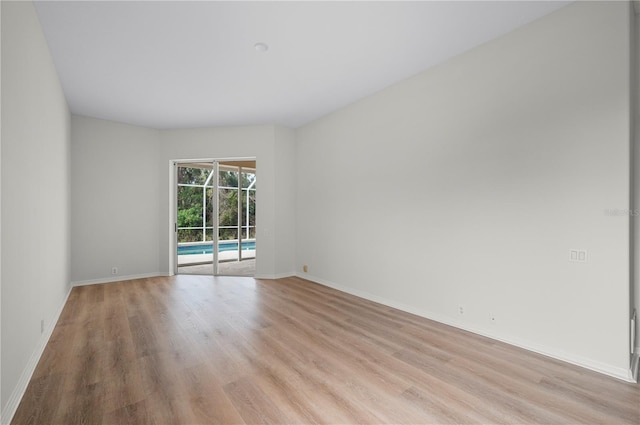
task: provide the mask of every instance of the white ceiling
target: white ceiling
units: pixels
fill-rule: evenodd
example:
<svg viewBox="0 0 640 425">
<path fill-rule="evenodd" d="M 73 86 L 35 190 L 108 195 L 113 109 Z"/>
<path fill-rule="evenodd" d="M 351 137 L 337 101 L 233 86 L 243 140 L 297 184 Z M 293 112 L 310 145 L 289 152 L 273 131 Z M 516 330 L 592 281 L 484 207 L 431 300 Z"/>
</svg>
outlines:
<svg viewBox="0 0 640 425">
<path fill-rule="evenodd" d="M 43 1 L 35 5 L 70 107 L 73 113 L 161 129 L 229 125 L 244 125 L 273 123 L 298 127 L 558 9 L 569 2 L 512 1 L 388 2 L 211 2 L 162 1 L 117 2 L 76 1 L 72 2 Z M 268 44 L 269 50 L 262 54 L 253 48 L 258 41 Z"/>
</svg>

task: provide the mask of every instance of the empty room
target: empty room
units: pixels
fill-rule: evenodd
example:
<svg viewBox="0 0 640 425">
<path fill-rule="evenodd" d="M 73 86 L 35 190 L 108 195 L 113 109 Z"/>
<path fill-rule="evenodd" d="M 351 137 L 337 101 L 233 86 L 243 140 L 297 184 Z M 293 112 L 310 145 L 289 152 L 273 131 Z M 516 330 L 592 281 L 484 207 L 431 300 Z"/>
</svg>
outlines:
<svg viewBox="0 0 640 425">
<path fill-rule="evenodd" d="M 640 180 L 640 2 L 625 1 L 0 1 L 0 424 L 640 424 L 639 336 Z"/>
</svg>

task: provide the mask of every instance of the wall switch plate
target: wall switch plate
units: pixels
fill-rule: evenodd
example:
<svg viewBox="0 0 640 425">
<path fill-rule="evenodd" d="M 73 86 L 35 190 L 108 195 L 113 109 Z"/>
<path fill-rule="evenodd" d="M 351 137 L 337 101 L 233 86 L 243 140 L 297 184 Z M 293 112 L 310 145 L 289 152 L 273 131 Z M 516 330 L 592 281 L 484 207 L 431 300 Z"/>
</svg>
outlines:
<svg viewBox="0 0 640 425">
<path fill-rule="evenodd" d="M 118 273 L 118 269 L 117 267 L 113 267 L 111 272 L 113 276 L 114 275 L 117 275 Z"/>
<path fill-rule="evenodd" d="M 569 261 L 572 262 L 579 262 L 586 263 L 587 261 L 587 251 L 583 249 L 570 249 Z"/>
</svg>

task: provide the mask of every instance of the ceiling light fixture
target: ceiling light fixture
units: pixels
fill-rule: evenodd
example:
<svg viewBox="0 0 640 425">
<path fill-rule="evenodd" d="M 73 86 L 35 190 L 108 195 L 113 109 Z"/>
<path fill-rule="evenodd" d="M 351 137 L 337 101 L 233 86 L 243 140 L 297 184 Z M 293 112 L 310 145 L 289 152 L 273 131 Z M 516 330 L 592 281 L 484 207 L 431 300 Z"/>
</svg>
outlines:
<svg viewBox="0 0 640 425">
<path fill-rule="evenodd" d="M 254 45 L 255 50 L 259 52 L 263 53 L 268 51 L 269 47 L 267 44 L 260 42 L 259 42 Z"/>
</svg>

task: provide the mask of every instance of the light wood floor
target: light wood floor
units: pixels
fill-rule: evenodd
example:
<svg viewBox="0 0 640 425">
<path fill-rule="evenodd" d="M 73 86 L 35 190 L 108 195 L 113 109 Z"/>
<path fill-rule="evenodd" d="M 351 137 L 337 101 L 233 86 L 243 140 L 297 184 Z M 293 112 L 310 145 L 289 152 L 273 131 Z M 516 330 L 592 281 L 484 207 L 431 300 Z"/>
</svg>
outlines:
<svg viewBox="0 0 640 425">
<path fill-rule="evenodd" d="M 441 424 L 456 423 L 563 423 L 640 424 L 640 386 L 630 384 L 364 300 L 296 278 L 260 281 L 249 278 L 192 276 L 184 275 L 74 288 L 12 423 L 17 424 L 138 424 L 331 423 L 338 424 L 423 423 Z"/>
</svg>

